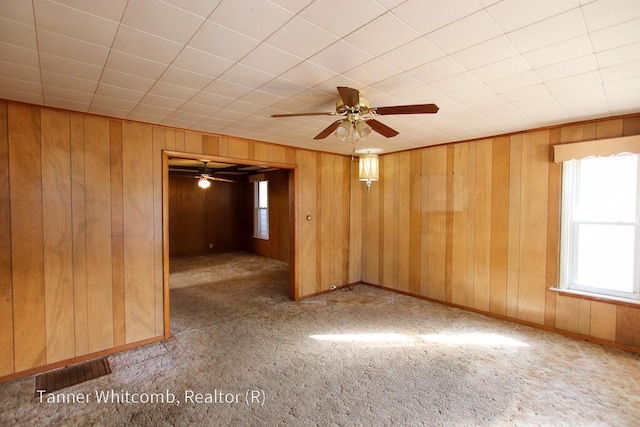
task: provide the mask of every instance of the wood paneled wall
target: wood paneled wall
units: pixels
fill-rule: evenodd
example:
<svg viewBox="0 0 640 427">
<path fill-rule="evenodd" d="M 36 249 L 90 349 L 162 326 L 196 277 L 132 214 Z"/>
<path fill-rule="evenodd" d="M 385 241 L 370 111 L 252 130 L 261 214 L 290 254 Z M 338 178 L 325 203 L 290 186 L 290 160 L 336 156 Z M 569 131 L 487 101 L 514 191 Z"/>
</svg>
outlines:
<svg viewBox="0 0 640 427">
<path fill-rule="evenodd" d="M 350 247 L 356 244 L 349 238 L 349 157 L 302 150 L 253 141 L 183 131 L 133 122 L 16 103 L 0 101 L 0 325 L 0 380 L 62 364 L 93 354 L 121 349 L 162 338 L 164 334 L 162 150 L 167 150 L 242 160 L 262 161 L 295 168 L 294 190 L 298 201 L 293 220 L 297 221 L 299 257 L 294 267 L 298 298 L 326 290 L 333 284 L 341 285 L 359 280 L 359 274 L 350 267 Z M 312 216 L 311 222 L 303 218 L 308 214 Z"/>
<path fill-rule="evenodd" d="M 521 133 L 513 135 L 433 147 L 381 156 L 381 181 L 373 186 L 370 195 L 362 188 L 362 280 L 369 283 L 494 315 L 636 348 L 640 347 L 640 306 L 621 305 L 559 294 L 547 288 L 558 285 L 561 165 L 551 162 L 551 148 L 553 144 L 640 134 L 640 115 Z"/>
<path fill-rule="evenodd" d="M 253 238 L 254 204 L 254 190 L 253 183 L 247 180 L 243 184 L 244 203 L 243 208 L 243 223 L 240 232 L 243 237 L 243 250 L 288 263 L 292 260 L 291 253 L 292 229 L 290 219 L 289 190 L 290 170 L 279 170 L 265 173 L 268 184 L 269 240 Z"/>
<path fill-rule="evenodd" d="M 206 189 L 199 188 L 193 176 L 170 173 L 169 180 L 169 244 L 170 256 L 176 256 L 195 255 L 216 252 L 239 251 L 242 247 L 242 237 L 245 231 L 240 220 L 243 209 L 242 202 L 245 189 L 238 179 L 235 183 L 213 182 L 210 188 Z"/>
</svg>

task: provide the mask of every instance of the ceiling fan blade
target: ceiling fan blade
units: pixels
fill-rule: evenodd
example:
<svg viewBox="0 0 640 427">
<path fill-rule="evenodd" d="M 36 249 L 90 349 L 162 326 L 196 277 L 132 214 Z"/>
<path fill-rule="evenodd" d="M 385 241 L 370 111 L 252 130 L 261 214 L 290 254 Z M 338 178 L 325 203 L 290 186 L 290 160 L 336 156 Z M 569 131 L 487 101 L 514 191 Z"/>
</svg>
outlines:
<svg viewBox="0 0 640 427">
<path fill-rule="evenodd" d="M 358 90 L 353 88 L 345 87 L 337 87 L 337 89 L 343 102 L 345 106 L 350 107 L 358 107 L 360 103 L 360 95 Z"/>
<path fill-rule="evenodd" d="M 390 106 L 384 107 L 379 107 L 374 109 L 376 114 L 381 115 L 404 114 L 431 114 L 436 113 L 439 109 L 438 105 L 432 104 L 418 104 L 416 105 Z"/>
<path fill-rule="evenodd" d="M 227 179 L 215 177 L 208 176 L 207 179 L 215 181 L 226 182 L 234 183 L 235 181 Z"/>
<path fill-rule="evenodd" d="M 316 140 L 323 139 L 330 135 L 330 134 L 336 130 L 341 122 L 341 120 L 337 120 L 330 125 L 317 135 L 313 138 Z"/>
<path fill-rule="evenodd" d="M 370 119 L 365 122 L 373 129 L 373 130 L 388 138 L 398 135 L 397 131 L 378 121 L 374 119 Z"/>
<path fill-rule="evenodd" d="M 270 116 L 273 118 L 293 117 L 302 116 L 321 116 L 336 115 L 336 113 L 334 112 L 312 112 L 308 113 L 302 113 L 280 114 L 276 114 Z"/>
</svg>

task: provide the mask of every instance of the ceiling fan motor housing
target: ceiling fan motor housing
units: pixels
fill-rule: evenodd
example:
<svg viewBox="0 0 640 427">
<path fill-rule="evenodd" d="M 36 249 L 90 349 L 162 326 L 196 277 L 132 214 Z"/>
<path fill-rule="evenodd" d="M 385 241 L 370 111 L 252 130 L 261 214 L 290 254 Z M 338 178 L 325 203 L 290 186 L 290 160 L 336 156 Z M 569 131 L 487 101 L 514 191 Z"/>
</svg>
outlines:
<svg viewBox="0 0 640 427">
<path fill-rule="evenodd" d="M 345 106 L 344 102 L 341 98 L 336 101 L 336 113 L 342 115 L 349 113 L 354 113 L 362 115 L 367 114 L 371 111 L 369 100 L 363 97 L 359 97 L 359 104 L 356 106 Z"/>
</svg>

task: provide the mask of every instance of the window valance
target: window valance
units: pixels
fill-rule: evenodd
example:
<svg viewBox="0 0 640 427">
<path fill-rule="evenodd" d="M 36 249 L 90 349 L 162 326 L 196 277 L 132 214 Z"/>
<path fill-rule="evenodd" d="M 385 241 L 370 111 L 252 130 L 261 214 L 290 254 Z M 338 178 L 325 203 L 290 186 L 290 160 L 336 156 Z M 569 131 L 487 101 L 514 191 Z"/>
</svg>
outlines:
<svg viewBox="0 0 640 427">
<path fill-rule="evenodd" d="M 622 153 L 629 153 L 640 154 L 640 135 L 635 135 L 631 136 L 588 141 L 553 145 L 554 155 L 554 162 L 558 163 L 574 159 L 580 159 L 591 156 L 606 157 Z"/>
</svg>

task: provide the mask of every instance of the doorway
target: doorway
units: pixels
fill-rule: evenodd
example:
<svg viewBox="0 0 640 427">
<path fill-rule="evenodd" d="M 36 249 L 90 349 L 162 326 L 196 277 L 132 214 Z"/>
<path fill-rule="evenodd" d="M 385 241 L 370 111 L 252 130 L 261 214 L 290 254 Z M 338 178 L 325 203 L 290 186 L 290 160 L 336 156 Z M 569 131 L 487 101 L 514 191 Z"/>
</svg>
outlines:
<svg viewBox="0 0 640 427">
<path fill-rule="evenodd" d="M 295 244 L 297 237 L 295 202 L 296 166 L 292 164 L 273 163 L 168 151 L 163 151 L 163 256 L 164 318 L 164 338 L 170 337 L 170 260 L 172 256 L 217 254 L 238 250 L 283 261 L 288 264 L 288 298 L 297 301 L 296 257 Z M 254 181 L 271 181 L 269 198 L 271 206 L 269 214 L 269 237 L 256 236 L 252 226 L 254 222 Z M 197 187 L 204 176 L 210 181 L 211 191 Z"/>
</svg>

